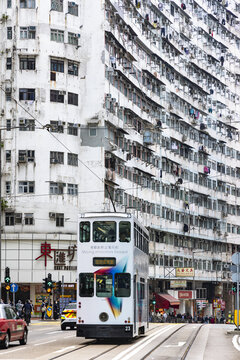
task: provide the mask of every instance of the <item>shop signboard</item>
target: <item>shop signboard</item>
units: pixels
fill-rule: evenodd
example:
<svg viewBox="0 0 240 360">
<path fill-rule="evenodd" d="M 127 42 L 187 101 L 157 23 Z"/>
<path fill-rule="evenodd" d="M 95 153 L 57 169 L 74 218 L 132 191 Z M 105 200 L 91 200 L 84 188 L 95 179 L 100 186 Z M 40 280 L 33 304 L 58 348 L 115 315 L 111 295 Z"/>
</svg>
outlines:
<svg viewBox="0 0 240 360">
<path fill-rule="evenodd" d="M 221 311 L 225 310 L 225 301 L 221 299 L 217 299 L 213 300 L 213 308 L 223 310 Z"/>
<path fill-rule="evenodd" d="M 187 281 L 185 280 L 171 280 L 170 283 L 170 288 L 186 288 L 187 286 Z"/>
<path fill-rule="evenodd" d="M 185 290 L 183 291 L 184 290 L 180 291 L 179 289 L 178 294 L 178 299 L 192 299 L 192 291 Z"/>
<path fill-rule="evenodd" d="M 194 268 L 176 268 L 176 272 L 175 273 L 176 277 L 194 277 Z"/>
</svg>

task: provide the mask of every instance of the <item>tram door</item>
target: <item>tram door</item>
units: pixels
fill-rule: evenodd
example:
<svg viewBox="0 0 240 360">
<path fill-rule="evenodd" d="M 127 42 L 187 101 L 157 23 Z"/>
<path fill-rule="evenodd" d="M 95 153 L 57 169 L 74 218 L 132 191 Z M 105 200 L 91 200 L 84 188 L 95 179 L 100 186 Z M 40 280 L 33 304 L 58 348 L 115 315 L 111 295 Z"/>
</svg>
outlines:
<svg viewBox="0 0 240 360">
<path fill-rule="evenodd" d="M 137 286 L 136 275 L 134 275 L 134 280 L 133 285 L 134 289 L 133 294 L 134 310 L 134 333 L 136 333 L 136 319 L 137 313 L 136 315 L 137 309 Z"/>
</svg>

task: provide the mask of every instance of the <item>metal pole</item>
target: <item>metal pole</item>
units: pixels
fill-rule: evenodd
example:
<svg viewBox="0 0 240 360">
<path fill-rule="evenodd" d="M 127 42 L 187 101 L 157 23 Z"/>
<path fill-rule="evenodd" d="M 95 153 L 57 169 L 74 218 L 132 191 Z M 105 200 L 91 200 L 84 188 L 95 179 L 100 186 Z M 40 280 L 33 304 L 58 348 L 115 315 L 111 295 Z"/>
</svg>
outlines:
<svg viewBox="0 0 240 360">
<path fill-rule="evenodd" d="M 237 269 L 237 329 L 239 332 L 239 259 L 240 261 L 239 252 L 238 254 Z"/>
<path fill-rule="evenodd" d="M 1 200 L 0 209 L 0 302 L 2 298 L 2 270 L 1 272 L 2 266 L 2 260 L 1 262 L 2 256 L 2 251 L 1 242 L 2 238 L 1 236 L 2 232 L 1 229 L 2 225 L 1 221 L 2 213 L 2 206 L 1 195 L 2 197 L 1 190 L 1 186 L 2 174 L 1 170 L 2 166 L 1 156 L 2 154 L 1 137 L 1 129 L 0 132 L 0 202 Z"/>
<path fill-rule="evenodd" d="M 193 275 L 193 319 L 195 323 L 195 307 L 196 303 L 195 292 L 195 273 L 194 258 L 194 252 L 192 252 L 192 264 L 194 272 Z"/>
<path fill-rule="evenodd" d="M 62 295 L 62 299 L 64 295 L 64 275 L 62 275 L 62 290 L 61 288 Z"/>
<path fill-rule="evenodd" d="M 13 293 L 13 305 L 15 308 L 15 290 Z"/>
</svg>

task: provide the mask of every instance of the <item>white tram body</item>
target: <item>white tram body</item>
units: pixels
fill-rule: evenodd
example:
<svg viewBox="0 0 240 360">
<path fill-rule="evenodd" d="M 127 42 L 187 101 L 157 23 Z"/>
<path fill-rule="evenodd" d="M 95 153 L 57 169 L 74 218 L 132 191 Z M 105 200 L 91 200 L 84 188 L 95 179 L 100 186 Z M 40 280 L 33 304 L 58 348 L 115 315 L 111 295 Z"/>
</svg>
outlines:
<svg viewBox="0 0 240 360">
<path fill-rule="evenodd" d="M 78 229 L 78 275 L 77 298 L 77 336 L 88 338 L 132 338 L 140 334 L 144 334 L 148 326 L 148 309 L 149 305 L 148 292 L 148 254 L 149 236 L 148 232 L 132 214 L 118 213 L 87 213 L 79 216 Z"/>
</svg>

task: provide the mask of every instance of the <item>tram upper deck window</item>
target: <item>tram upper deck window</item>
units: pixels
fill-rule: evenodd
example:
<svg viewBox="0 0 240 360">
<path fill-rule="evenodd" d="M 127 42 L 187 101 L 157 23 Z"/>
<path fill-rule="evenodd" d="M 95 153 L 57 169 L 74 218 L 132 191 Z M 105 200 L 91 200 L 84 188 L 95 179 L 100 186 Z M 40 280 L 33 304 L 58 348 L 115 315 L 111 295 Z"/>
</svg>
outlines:
<svg viewBox="0 0 240 360">
<path fill-rule="evenodd" d="M 96 275 L 96 295 L 99 297 L 111 297 L 112 295 L 112 275 L 106 274 L 108 275 Z"/>
<path fill-rule="evenodd" d="M 131 240 L 131 223 L 128 221 L 121 221 L 119 224 L 119 241 L 122 242 L 130 242 Z"/>
<path fill-rule="evenodd" d="M 115 274 L 114 287 L 115 297 L 130 297 L 130 279 L 131 281 L 130 274 L 128 273 L 117 273 Z"/>
<path fill-rule="evenodd" d="M 80 230 L 79 233 L 80 234 L 79 239 L 80 242 L 89 242 L 90 240 L 90 222 L 86 221 L 87 222 L 80 222 L 79 227 L 80 227 L 79 230 Z"/>
<path fill-rule="evenodd" d="M 94 277 L 93 273 L 80 273 L 79 276 L 79 293 L 81 297 L 93 297 L 94 293 Z"/>
<path fill-rule="evenodd" d="M 97 222 L 93 222 L 93 241 L 96 242 L 115 242 L 116 240 L 116 222 L 114 221 L 95 221 Z"/>
</svg>

